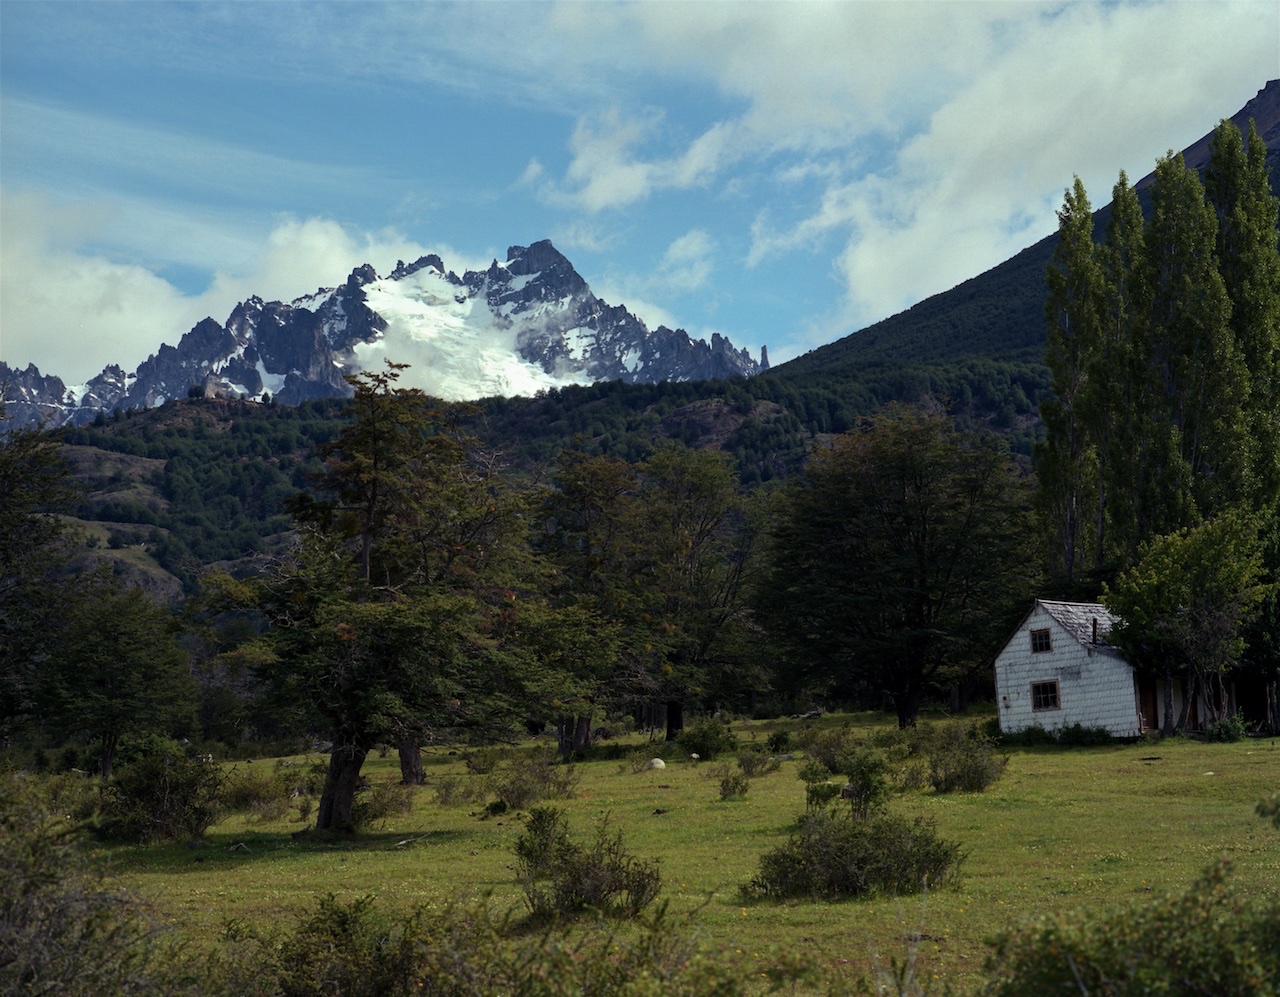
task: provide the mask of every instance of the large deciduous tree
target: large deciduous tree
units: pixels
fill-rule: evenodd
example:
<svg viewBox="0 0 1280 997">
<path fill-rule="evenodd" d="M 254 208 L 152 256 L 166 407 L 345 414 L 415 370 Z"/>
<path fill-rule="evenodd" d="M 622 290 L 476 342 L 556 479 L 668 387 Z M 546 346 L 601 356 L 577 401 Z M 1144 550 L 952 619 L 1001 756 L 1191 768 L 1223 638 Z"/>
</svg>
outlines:
<svg viewBox="0 0 1280 997">
<path fill-rule="evenodd" d="M 303 541 L 271 578 L 238 593 L 264 610 L 271 626 L 257 654 L 258 670 L 279 692 L 296 696 L 325 724 L 333 739 L 330 766 L 317 815 L 318 830 L 349 830 L 353 825 L 354 795 L 363 763 L 372 745 L 385 740 L 399 745 L 404 782 L 421 782 L 420 744 L 446 730 L 492 730 L 512 720 L 509 664 L 517 658 L 506 653 L 496 629 L 533 574 L 527 543 L 527 501 L 504 483 L 494 463 L 457 429 L 453 411 L 416 390 L 396 386 L 402 365 L 388 364 L 386 371 L 352 375 L 351 422 L 324 451 L 327 466 L 314 482 L 319 498 L 300 496 L 291 507 L 303 530 Z"/>
<path fill-rule="evenodd" d="M 956 431 L 948 420 L 905 409 L 892 409 L 834 440 L 831 448 L 814 452 L 802 481 L 793 486 L 781 508 L 755 601 L 757 613 L 772 637 L 791 652 L 791 664 L 807 678 L 849 696 L 859 688 L 891 699 L 901 726 L 913 725 L 926 695 L 978 665 L 1032 584 L 1041 553 L 1034 548 L 1029 509 L 1029 485 L 1007 452 L 988 440 Z"/>
<path fill-rule="evenodd" d="M 110 574 L 101 571 L 79 580 L 74 598 L 67 603 L 60 624 L 61 637 L 56 652 L 41 671 L 39 694 L 41 722 L 61 736 L 87 736 L 99 743 L 99 772 L 103 780 L 110 779 L 121 737 L 150 731 L 179 736 L 194 727 L 196 692 L 187 654 L 178 639 L 178 622 L 137 588 L 122 588 Z"/>
<path fill-rule="evenodd" d="M 685 698 L 715 699 L 742 677 L 739 632 L 746 625 L 744 583 L 751 561 L 752 537 L 728 462 L 722 454 L 668 443 L 635 465 L 612 456 L 562 452 L 546 507 L 549 529 L 540 542 L 560 571 L 554 592 L 558 605 L 590 612 L 618 629 L 620 654 L 614 668 L 599 672 L 591 704 L 609 709 L 663 707 L 669 737 L 678 731 Z M 572 725 L 581 731 L 581 716 Z"/>
<path fill-rule="evenodd" d="M 1262 581 L 1263 569 L 1258 516 L 1231 510 L 1194 527 L 1157 537 L 1144 546 L 1141 559 L 1104 592 L 1104 602 L 1121 620 L 1109 637 L 1136 667 L 1163 679 L 1165 707 L 1164 734 L 1171 734 L 1185 726 L 1189 707 L 1198 690 L 1203 691 L 1214 721 L 1221 719 L 1227 703 L 1222 677 L 1244 651 L 1243 630 L 1268 592 Z M 1190 680 L 1180 716 L 1174 720 L 1172 692 L 1174 676 L 1185 676 Z"/>
</svg>

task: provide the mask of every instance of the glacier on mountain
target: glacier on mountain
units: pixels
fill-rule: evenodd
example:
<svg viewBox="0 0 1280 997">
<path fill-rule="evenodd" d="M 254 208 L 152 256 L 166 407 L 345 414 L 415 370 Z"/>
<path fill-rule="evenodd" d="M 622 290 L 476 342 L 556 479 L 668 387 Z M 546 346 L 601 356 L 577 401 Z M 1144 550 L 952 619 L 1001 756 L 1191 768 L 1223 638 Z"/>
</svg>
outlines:
<svg viewBox="0 0 1280 997">
<path fill-rule="evenodd" d="M 544 390 L 611 380 L 646 383 L 751 376 L 768 366 L 716 333 L 708 343 L 662 325 L 652 330 L 624 307 L 602 302 L 550 241 L 509 248 L 506 261 L 458 277 L 433 253 L 381 277 L 369 263 L 356 268 L 341 286 L 320 289 L 287 303 L 251 297 L 234 307 L 224 326 L 207 317 L 184 334 L 176 347 L 165 344 L 129 375 L 113 364 L 86 384 L 67 388 L 58 377 L 42 375 L 34 366 L 15 372 L 0 362 L 0 385 L 6 389 L 7 424 L 83 424 L 102 411 L 156 406 L 193 393 L 217 394 L 294 404 L 307 399 L 350 395 L 343 375 L 382 367 L 384 359 L 409 365 L 398 383 L 449 401 L 535 394 Z"/>
</svg>

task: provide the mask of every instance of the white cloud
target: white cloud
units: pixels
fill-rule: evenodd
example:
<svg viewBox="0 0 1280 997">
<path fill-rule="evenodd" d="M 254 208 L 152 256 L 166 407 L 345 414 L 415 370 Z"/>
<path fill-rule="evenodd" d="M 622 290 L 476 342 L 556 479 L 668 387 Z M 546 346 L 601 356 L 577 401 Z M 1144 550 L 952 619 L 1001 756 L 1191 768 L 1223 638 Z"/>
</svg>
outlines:
<svg viewBox="0 0 1280 997">
<path fill-rule="evenodd" d="M 659 266 L 655 281 L 676 292 L 685 292 L 697 290 L 705 286 L 713 270 L 714 239 L 703 229 L 694 229 L 674 241 L 667 249 Z"/>
<path fill-rule="evenodd" d="M 327 219 L 281 219 L 235 270 L 217 271 L 205 292 L 187 295 L 141 264 L 116 260 L 84 249 L 108 226 L 118 225 L 121 211 L 100 200 L 60 205 L 41 195 L 5 190 L 0 200 L 4 238 L 0 253 L 0 358 L 14 368 L 35 363 L 42 373 L 59 375 L 68 384 L 85 382 L 113 362 L 131 370 L 165 343 L 175 345 L 183 334 L 206 315 L 223 322 L 237 303 L 254 294 L 269 300 L 289 300 L 314 291 L 318 280 L 336 286 L 356 267 L 368 262 L 385 275 L 399 259 L 410 261 L 434 251 L 456 272 L 487 267 L 491 260 L 439 246 L 429 250 L 393 231 L 358 233 Z"/>
<path fill-rule="evenodd" d="M 895 312 L 997 264 L 1053 230 L 1055 208 L 1073 173 L 1080 173 L 1100 207 L 1121 167 L 1135 179 L 1152 169 L 1155 155 L 1197 139 L 1225 109 L 1210 94 L 1208 75 L 1219 74 L 1215 90 L 1224 89 L 1218 52 L 1243 48 L 1233 84 L 1245 95 L 1258 85 L 1256 73 L 1277 39 L 1256 31 L 1257 7 L 1199 4 L 1102 6 L 1072 3 L 1059 9 L 1026 4 L 1034 16 L 986 22 L 989 44 L 978 49 L 986 62 L 956 74 L 965 81 L 935 107 L 925 127 L 901 145 L 884 167 L 868 175 L 846 172 L 826 179 L 813 210 L 789 226 L 775 225 L 763 211 L 755 220 L 749 265 L 801 247 L 832 233 L 842 234 L 846 244 L 834 263 L 846 293 L 839 323 L 849 330 Z M 958 8 L 962 21 L 972 5 L 928 5 L 930 10 Z"/>
</svg>

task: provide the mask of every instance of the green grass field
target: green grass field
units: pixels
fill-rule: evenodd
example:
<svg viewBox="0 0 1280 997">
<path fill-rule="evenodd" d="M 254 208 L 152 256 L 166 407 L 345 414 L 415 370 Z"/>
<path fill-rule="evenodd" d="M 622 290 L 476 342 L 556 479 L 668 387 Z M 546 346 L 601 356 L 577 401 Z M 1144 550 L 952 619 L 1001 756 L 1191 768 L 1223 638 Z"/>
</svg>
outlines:
<svg viewBox="0 0 1280 997">
<path fill-rule="evenodd" d="M 1246 896 L 1280 895 L 1280 834 L 1253 812 L 1257 801 L 1280 788 L 1280 748 L 1272 738 L 1215 744 L 1175 739 L 1105 747 L 1011 749 L 1004 776 L 985 793 L 940 796 L 927 789 L 893 798 L 891 810 L 932 817 L 943 837 L 961 842 L 966 853 L 959 884 L 927 895 L 830 903 L 744 904 L 738 889 L 757 871 L 759 855 L 784 841 L 806 798 L 795 760 L 753 781 L 744 799 L 721 801 L 715 763 L 671 760 L 664 770 L 635 772 L 625 760 L 580 762 L 577 795 L 551 804 L 566 809 L 574 835 L 586 838 L 602 818 L 621 828 L 632 853 L 661 862 L 664 896 L 673 914 L 690 913 L 688 931 L 729 958 L 765 964 L 779 952 L 803 954 L 857 974 L 915 950 L 925 978 L 938 977 L 962 986 L 979 981 L 989 938 L 1005 928 L 1050 911 L 1120 907 L 1187 884 L 1222 855 L 1232 859 L 1236 887 Z M 233 816 L 214 826 L 199 849 L 181 845 L 107 849 L 123 883 L 153 901 L 162 917 L 193 938 L 208 937 L 228 918 L 259 925 L 287 924 L 329 891 L 346 900 L 370 894 L 392 907 L 470 903 L 487 898 L 492 909 L 522 908 L 523 897 L 515 878 L 513 846 L 523 827 L 520 814 L 486 816 L 483 802 L 441 807 L 432 786 L 449 776 L 472 778 L 458 756 L 441 749 L 425 753 L 428 787 L 415 791 L 412 812 L 347 841 L 292 837 L 307 825 L 296 811 L 274 822 Z M 742 743 L 760 741 L 795 722 L 739 722 L 732 725 Z M 365 775 L 374 783 L 399 779 L 393 754 L 368 762 Z M 828 716 L 821 723 L 873 728 L 886 717 Z"/>
</svg>

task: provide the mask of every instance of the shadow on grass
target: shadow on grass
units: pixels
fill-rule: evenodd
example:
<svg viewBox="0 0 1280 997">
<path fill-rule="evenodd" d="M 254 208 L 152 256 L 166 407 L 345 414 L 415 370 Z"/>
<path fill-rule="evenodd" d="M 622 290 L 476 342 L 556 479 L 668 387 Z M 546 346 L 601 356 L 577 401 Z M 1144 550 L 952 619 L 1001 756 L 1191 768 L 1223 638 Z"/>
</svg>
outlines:
<svg viewBox="0 0 1280 997">
<path fill-rule="evenodd" d="M 161 871 L 177 873 L 206 871 L 209 867 L 236 868 L 265 860 L 274 861 L 315 854 L 409 851 L 414 848 L 451 843 L 471 836 L 470 832 L 454 830 L 439 830 L 414 833 L 370 832 L 355 834 L 328 834 L 311 830 L 298 833 L 239 830 L 223 832 L 213 831 L 197 842 L 148 845 L 101 845 L 102 850 L 118 871 Z"/>
</svg>

